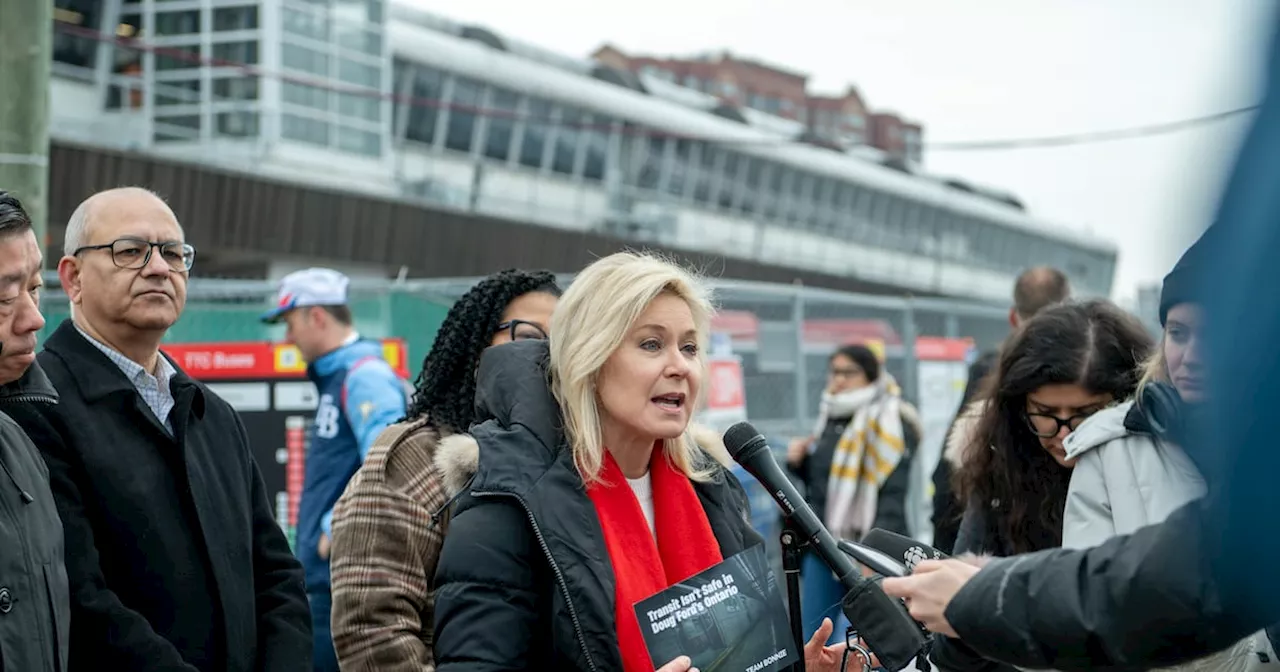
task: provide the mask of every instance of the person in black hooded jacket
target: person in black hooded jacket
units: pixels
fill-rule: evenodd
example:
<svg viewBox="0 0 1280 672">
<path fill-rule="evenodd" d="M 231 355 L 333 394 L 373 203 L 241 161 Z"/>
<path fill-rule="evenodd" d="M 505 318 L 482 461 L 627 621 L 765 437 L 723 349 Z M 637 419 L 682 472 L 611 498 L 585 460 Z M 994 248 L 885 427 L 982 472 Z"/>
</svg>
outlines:
<svg viewBox="0 0 1280 672">
<path fill-rule="evenodd" d="M 694 280 L 680 268 L 648 256 L 622 253 L 600 260 L 579 274 L 552 315 L 552 341 L 517 342 L 493 347 L 482 356 L 476 386 L 477 421 L 469 435 L 456 435 L 441 442 L 435 459 L 447 482 L 456 483 L 459 471 L 473 471 L 469 484 L 461 487 L 436 570 L 435 659 L 439 672 L 498 670 L 607 670 L 681 672 L 690 668 L 688 656 L 652 664 L 630 605 L 763 541 L 750 526 L 745 492 L 725 467 L 729 456 L 717 436 L 687 428 L 698 399 L 709 307 Z M 805 649 L 809 671 L 837 669 L 844 646 L 822 647 L 833 626 L 828 621 Z"/>
</svg>

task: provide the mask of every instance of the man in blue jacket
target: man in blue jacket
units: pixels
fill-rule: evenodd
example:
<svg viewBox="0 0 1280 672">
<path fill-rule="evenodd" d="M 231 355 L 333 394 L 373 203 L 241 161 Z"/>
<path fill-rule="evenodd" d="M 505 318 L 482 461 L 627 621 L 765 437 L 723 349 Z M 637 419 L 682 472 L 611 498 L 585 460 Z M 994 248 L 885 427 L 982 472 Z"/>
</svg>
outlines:
<svg viewBox="0 0 1280 672">
<path fill-rule="evenodd" d="M 286 341 L 296 346 L 308 364 L 307 375 L 315 383 L 319 397 L 306 460 L 303 490 L 299 507 L 295 550 L 305 569 L 307 590 L 311 605 L 315 643 L 314 663 L 316 672 L 339 672 L 330 630 L 331 599 L 329 561 L 332 509 L 352 476 L 356 473 L 377 436 L 406 413 L 405 385 L 382 356 L 381 344 L 360 338 L 353 326 L 352 312 L 347 304 L 348 277 L 336 271 L 322 268 L 310 268 L 287 275 L 280 283 L 277 306 L 262 316 L 267 323 L 286 323 Z"/>
</svg>

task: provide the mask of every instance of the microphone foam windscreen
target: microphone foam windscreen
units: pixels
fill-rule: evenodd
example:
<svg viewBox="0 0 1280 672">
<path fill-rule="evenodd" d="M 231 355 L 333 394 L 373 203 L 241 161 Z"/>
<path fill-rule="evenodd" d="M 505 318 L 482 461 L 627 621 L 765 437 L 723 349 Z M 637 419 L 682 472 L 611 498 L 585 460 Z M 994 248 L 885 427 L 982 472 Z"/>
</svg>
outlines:
<svg viewBox="0 0 1280 672">
<path fill-rule="evenodd" d="M 759 433 L 749 422 L 739 422 L 728 429 L 724 435 L 724 442 L 727 449 L 733 459 L 737 460 L 743 451 Z"/>
</svg>

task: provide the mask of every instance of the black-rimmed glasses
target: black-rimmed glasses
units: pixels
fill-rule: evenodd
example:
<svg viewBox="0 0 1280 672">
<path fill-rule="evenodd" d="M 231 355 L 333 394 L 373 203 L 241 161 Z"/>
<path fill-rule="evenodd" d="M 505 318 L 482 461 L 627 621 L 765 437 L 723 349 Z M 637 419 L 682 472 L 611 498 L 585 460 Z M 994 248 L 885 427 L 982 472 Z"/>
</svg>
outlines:
<svg viewBox="0 0 1280 672">
<path fill-rule="evenodd" d="M 496 332 L 508 331 L 511 341 L 528 340 L 544 340 L 548 338 L 546 332 L 538 325 L 534 323 L 522 320 L 515 319 L 497 324 Z"/>
<path fill-rule="evenodd" d="M 1025 416 L 1032 433 L 1041 438 L 1051 438 L 1057 436 L 1064 426 L 1070 431 L 1074 431 L 1094 413 L 1080 414 L 1074 415 L 1064 419 L 1051 414 L 1035 413 L 1027 412 Z"/>
<path fill-rule="evenodd" d="M 196 251 L 192 245 L 174 241 L 164 242 L 153 242 L 135 238 L 121 238 L 107 244 L 83 246 L 75 250 L 72 256 L 78 256 L 81 252 L 103 249 L 110 250 L 113 262 L 117 267 L 133 270 L 144 268 L 148 264 L 155 249 L 159 248 L 162 258 L 174 272 L 187 272 L 192 268 Z"/>
</svg>

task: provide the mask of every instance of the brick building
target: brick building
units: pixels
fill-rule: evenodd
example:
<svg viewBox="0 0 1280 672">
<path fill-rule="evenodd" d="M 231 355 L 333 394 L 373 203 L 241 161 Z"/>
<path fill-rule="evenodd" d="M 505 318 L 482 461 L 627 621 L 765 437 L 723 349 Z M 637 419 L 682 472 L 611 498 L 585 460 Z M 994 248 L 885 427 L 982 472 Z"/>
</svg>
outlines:
<svg viewBox="0 0 1280 672">
<path fill-rule="evenodd" d="M 749 108 L 804 123 L 810 136 L 821 141 L 844 147 L 867 145 L 917 164 L 921 163 L 923 130 L 921 124 L 905 121 L 897 114 L 871 112 L 857 89 L 851 85 L 842 95 L 830 96 L 811 94 L 808 89 L 808 76 L 754 60 L 735 57 L 726 51 L 685 58 L 663 58 L 641 55 L 629 55 L 607 43 L 593 53 L 594 60 L 611 67 L 645 74 L 714 96 L 729 104 Z"/>
</svg>

